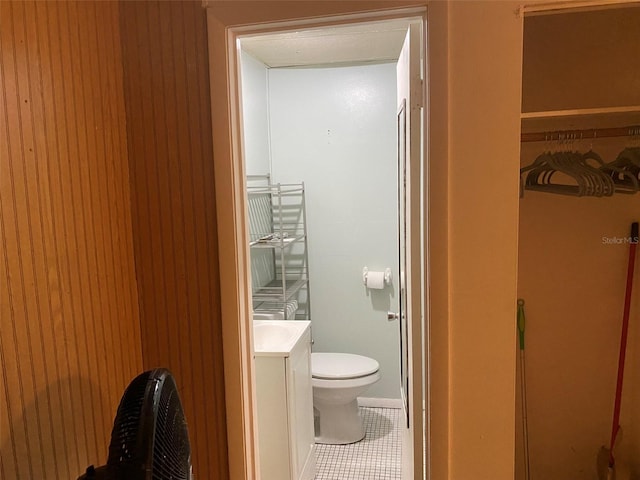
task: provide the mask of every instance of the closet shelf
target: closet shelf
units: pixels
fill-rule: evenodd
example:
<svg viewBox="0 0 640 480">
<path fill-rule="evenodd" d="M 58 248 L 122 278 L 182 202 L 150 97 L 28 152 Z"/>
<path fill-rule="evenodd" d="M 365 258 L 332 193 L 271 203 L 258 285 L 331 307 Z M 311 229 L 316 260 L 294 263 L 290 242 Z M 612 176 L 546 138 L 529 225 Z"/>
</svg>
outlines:
<svg viewBox="0 0 640 480">
<path fill-rule="evenodd" d="M 523 135 L 539 134 L 543 136 L 541 140 L 522 140 L 526 141 L 544 141 L 544 135 L 557 131 L 568 132 L 582 130 L 586 139 L 596 129 L 621 129 L 616 132 L 601 132 L 601 136 L 629 136 L 629 128 L 640 126 L 640 105 L 635 106 L 608 107 L 598 108 L 574 109 L 548 111 L 526 112 L 521 113 L 521 130 Z M 597 138 L 599 132 L 595 132 Z"/>
<path fill-rule="evenodd" d="M 546 111 L 523 112 L 521 115 L 521 119 L 540 118 L 565 117 L 580 116 L 608 115 L 617 114 L 637 113 L 640 112 L 640 105 L 635 106 L 606 107 L 596 108 L 572 109 Z"/>
</svg>

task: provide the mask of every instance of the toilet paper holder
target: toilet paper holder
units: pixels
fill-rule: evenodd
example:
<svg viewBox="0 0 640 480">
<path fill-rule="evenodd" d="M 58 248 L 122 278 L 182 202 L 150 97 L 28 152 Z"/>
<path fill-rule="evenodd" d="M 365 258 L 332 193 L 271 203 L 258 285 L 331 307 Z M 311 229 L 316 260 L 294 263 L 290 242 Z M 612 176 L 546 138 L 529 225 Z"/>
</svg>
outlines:
<svg viewBox="0 0 640 480">
<path fill-rule="evenodd" d="M 392 279 L 392 273 L 390 268 L 386 268 L 384 271 L 384 281 L 385 285 L 391 285 Z M 363 283 L 366 287 L 367 284 L 367 279 L 369 271 L 368 267 L 364 266 L 362 273 Z"/>
</svg>

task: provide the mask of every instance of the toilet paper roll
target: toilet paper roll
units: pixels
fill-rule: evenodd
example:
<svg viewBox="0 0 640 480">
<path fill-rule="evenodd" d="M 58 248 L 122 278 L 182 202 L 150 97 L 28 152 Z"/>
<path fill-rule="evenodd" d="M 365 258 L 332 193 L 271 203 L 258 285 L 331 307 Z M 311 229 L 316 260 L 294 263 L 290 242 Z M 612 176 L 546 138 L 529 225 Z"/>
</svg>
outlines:
<svg viewBox="0 0 640 480">
<path fill-rule="evenodd" d="M 370 289 L 383 289 L 385 286 L 385 273 L 380 271 L 369 271 L 367 274 L 366 283 L 366 287 Z"/>
</svg>

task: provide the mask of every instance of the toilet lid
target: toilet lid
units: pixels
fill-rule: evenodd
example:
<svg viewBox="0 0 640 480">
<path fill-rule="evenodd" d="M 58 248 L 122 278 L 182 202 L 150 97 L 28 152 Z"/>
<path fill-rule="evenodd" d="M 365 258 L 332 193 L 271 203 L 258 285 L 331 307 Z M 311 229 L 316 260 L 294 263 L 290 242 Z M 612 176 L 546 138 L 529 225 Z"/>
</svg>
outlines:
<svg viewBox="0 0 640 480">
<path fill-rule="evenodd" d="M 311 360 L 312 377 L 326 379 L 348 379 L 366 376 L 377 372 L 379 368 L 379 364 L 376 360 L 360 355 L 344 353 L 319 353 L 313 352 Z"/>
</svg>

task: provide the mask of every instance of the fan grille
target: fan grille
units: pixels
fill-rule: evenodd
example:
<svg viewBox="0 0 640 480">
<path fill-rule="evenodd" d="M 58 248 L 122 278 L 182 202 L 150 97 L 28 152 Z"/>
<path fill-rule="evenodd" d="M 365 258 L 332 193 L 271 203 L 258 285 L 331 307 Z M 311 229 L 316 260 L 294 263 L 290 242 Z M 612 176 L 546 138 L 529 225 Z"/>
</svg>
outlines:
<svg viewBox="0 0 640 480">
<path fill-rule="evenodd" d="M 119 405 L 112 431 L 107 464 L 107 472 L 111 478 L 122 480 L 190 480 L 191 476 L 190 446 L 186 421 L 174 379 L 168 370 L 161 368 L 139 374 L 127 387 Z"/>
<path fill-rule="evenodd" d="M 145 392 L 151 373 L 152 372 L 148 371 L 141 374 L 134 379 L 127 388 L 124 393 L 118 408 L 112 431 L 107 464 L 112 465 L 121 464 L 134 460 L 140 453 L 136 450 L 143 405 L 145 397 Z"/>
<path fill-rule="evenodd" d="M 190 476 L 190 448 L 186 421 L 173 377 L 168 375 L 161 390 L 157 413 L 156 432 L 153 455 L 153 480 L 159 480 L 173 479 L 180 480 L 188 480 Z"/>
</svg>

